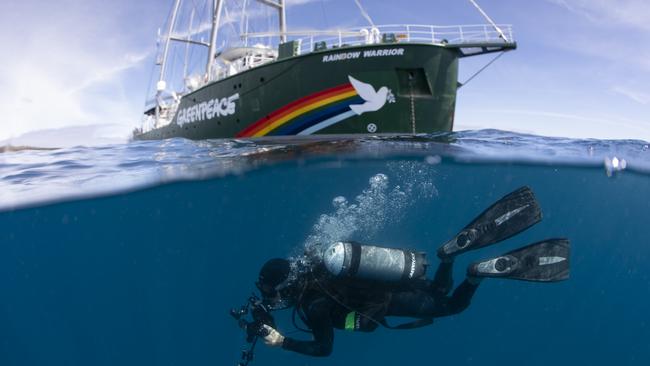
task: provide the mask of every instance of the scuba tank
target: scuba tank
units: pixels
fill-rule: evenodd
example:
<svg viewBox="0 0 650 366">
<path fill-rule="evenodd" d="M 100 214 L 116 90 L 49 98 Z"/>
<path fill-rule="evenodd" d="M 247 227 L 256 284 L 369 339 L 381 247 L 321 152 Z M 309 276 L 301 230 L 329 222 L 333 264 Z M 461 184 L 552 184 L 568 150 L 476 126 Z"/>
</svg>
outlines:
<svg viewBox="0 0 650 366">
<path fill-rule="evenodd" d="M 323 261 L 327 270 L 334 276 L 393 283 L 424 279 L 428 264 L 425 257 L 425 253 L 407 250 L 381 247 L 353 242 L 337 242 L 329 247 L 323 254 Z"/>
</svg>

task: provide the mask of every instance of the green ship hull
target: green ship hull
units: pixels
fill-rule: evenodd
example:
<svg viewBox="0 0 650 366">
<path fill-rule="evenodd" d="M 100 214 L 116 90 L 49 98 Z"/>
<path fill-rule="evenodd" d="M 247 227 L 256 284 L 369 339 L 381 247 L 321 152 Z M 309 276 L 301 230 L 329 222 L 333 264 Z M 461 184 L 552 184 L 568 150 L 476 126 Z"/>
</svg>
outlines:
<svg viewBox="0 0 650 366">
<path fill-rule="evenodd" d="M 227 138 L 251 138 L 255 137 L 324 134 L 395 134 L 428 133 L 452 130 L 457 89 L 458 61 L 463 56 L 458 47 L 446 45 L 420 44 L 380 44 L 335 48 L 277 60 L 206 85 L 195 91 L 183 96 L 170 124 L 142 133 L 135 133 L 133 138 L 143 140 L 181 137 L 191 139 Z"/>
</svg>

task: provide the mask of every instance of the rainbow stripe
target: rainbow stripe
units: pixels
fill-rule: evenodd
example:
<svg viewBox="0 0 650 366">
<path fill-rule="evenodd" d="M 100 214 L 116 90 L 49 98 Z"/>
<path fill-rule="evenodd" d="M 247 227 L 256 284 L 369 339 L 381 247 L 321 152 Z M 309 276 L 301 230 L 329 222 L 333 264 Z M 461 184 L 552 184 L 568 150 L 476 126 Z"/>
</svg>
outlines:
<svg viewBox="0 0 650 366">
<path fill-rule="evenodd" d="M 361 104 L 365 101 L 360 98 L 352 85 L 348 83 L 301 98 L 277 110 L 257 121 L 237 134 L 236 137 L 257 137 L 273 135 L 294 135 L 314 132 L 351 116 L 349 105 L 354 104 Z"/>
</svg>

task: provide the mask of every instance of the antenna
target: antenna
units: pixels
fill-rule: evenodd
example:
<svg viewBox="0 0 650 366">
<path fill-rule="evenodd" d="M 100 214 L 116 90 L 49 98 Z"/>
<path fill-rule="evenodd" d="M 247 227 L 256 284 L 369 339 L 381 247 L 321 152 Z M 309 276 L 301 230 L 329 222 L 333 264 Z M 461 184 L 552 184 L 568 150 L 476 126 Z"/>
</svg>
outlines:
<svg viewBox="0 0 650 366">
<path fill-rule="evenodd" d="M 363 17 L 370 23 L 371 27 L 375 28 L 375 27 L 374 23 L 369 15 L 363 7 L 359 0 L 354 0 L 354 1 L 358 7 Z"/>
<path fill-rule="evenodd" d="M 476 2 L 475 0 L 469 0 L 477 9 L 484 17 L 495 29 L 499 34 L 499 35 L 504 41 L 509 42 L 509 41 L 503 32 L 495 23 L 481 8 Z"/>
</svg>

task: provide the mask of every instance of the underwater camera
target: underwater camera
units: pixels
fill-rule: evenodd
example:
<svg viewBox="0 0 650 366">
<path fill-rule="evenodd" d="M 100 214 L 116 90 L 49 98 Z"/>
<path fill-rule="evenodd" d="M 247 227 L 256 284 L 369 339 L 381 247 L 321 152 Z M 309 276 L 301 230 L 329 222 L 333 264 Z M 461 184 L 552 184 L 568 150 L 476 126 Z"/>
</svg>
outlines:
<svg viewBox="0 0 650 366">
<path fill-rule="evenodd" d="M 242 356 L 238 366 L 245 366 L 253 360 L 255 346 L 259 337 L 264 337 L 268 335 L 268 331 L 264 326 L 265 324 L 275 328 L 274 320 L 268 308 L 263 303 L 261 299 L 254 294 L 252 294 L 244 305 L 238 308 L 231 309 L 230 314 L 238 323 L 239 327 L 245 331 L 246 335 L 246 342 L 250 344 L 250 348 L 242 350 Z M 245 319 L 250 314 L 251 320 Z"/>
</svg>

